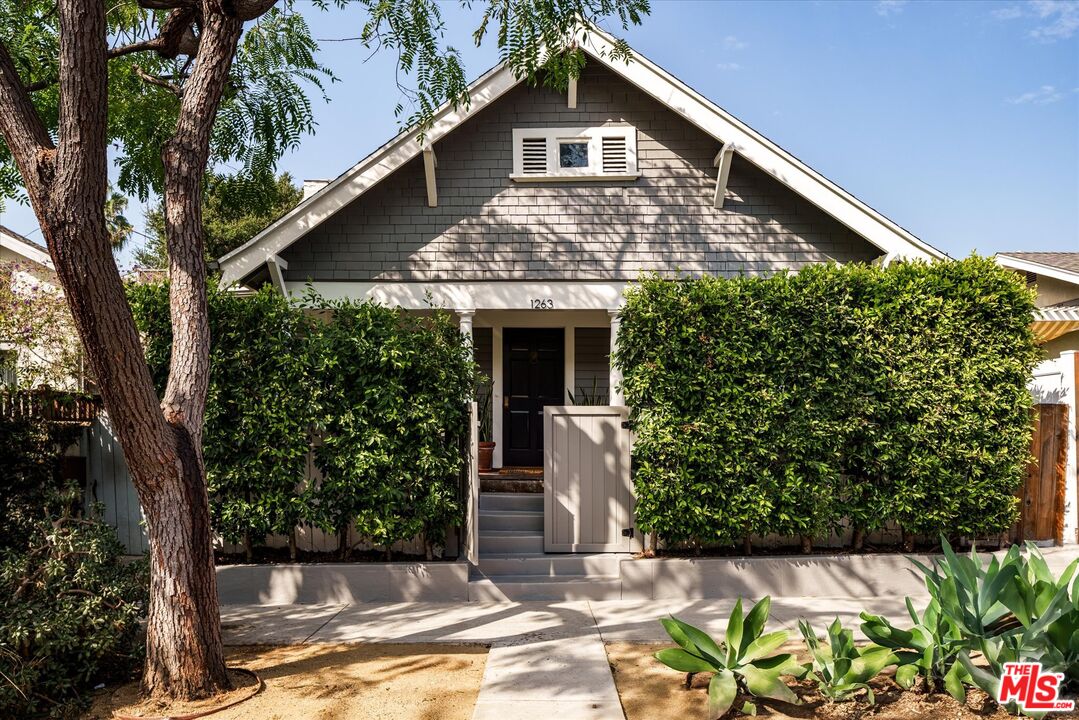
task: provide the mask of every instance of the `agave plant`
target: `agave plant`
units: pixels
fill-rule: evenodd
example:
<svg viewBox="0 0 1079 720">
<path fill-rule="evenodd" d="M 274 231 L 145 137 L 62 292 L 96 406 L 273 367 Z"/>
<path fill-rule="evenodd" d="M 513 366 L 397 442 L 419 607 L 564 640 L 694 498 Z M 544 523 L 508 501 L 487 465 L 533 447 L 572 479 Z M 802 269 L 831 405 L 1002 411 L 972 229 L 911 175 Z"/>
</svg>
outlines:
<svg viewBox="0 0 1079 720">
<path fill-rule="evenodd" d="M 771 598 L 766 597 L 752 607 L 748 614 L 743 614 L 742 600 L 738 600 L 729 618 L 724 639 L 719 643 L 702 630 L 672 617 L 660 621 L 671 638 L 680 647 L 662 650 L 655 654 L 656 659 L 673 669 L 692 675 L 701 672 L 713 672 L 708 689 L 710 718 L 718 718 L 731 708 L 739 691 L 755 697 L 768 698 L 799 705 L 799 700 L 781 678 L 785 675 L 800 677 L 806 672 L 790 653 L 772 654 L 790 638 L 786 631 L 763 633 L 769 614 Z M 755 714 L 756 706 L 748 701 L 741 710 L 748 714 Z"/>
<path fill-rule="evenodd" d="M 823 647 L 811 626 L 804 620 L 799 620 L 799 628 L 813 660 L 806 666 L 809 676 L 815 680 L 822 695 L 833 702 L 848 700 L 859 690 L 865 690 L 868 704 L 875 704 L 875 696 L 868 682 L 886 667 L 897 663 L 898 659 L 894 652 L 888 648 L 873 644 L 861 648 L 855 647 L 852 630 L 843 628 L 838 616 L 827 629 L 828 645 Z"/>
<path fill-rule="evenodd" d="M 941 613 L 939 604 L 934 598 L 920 615 L 908 597 L 906 601 L 907 610 L 914 625 L 909 629 L 898 628 L 884 617 L 873 615 L 863 611 L 860 616 L 862 620 L 861 630 L 872 642 L 894 652 L 897 665 L 895 680 L 902 688 L 909 689 L 919 676 L 924 678 L 930 691 L 934 692 L 943 684 L 950 694 L 959 698 L 965 697 L 962 683 L 964 678 L 963 668 L 956 664 L 961 638 L 955 626 Z"/>
</svg>

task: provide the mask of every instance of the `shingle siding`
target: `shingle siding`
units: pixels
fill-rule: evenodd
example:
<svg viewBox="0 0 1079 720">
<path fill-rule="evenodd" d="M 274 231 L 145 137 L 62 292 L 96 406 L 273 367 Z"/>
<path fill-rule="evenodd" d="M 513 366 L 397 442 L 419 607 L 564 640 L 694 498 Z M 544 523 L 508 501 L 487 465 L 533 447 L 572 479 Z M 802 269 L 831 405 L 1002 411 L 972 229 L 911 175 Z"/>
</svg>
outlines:
<svg viewBox="0 0 1079 720">
<path fill-rule="evenodd" d="M 567 109 L 564 95 L 545 88 L 522 85 L 436 143 L 438 208 L 427 207 L 423 162 L 418 157 L 312 231 L 284 253 L 292 280 L 481 281 L 533 279 L 570 280 L 630 280 L 645 272 L 729 275 L 762 272 L 833 260 L 844 262 L 873 259 L 881 252 L 819 210 L 740 158 L 734 160 L 724 209 L 712 208 L 716 170 L 711 163 L 721 144 L 595 62 L 587 67 L 579 83 L 578 109 Z M 512 171 L 511 135 L 514 127 L 591 126 L 614 122 L 637 127 L 640 179 L 629 182 L 516 183 L 508 178 Z"/>
</svg>

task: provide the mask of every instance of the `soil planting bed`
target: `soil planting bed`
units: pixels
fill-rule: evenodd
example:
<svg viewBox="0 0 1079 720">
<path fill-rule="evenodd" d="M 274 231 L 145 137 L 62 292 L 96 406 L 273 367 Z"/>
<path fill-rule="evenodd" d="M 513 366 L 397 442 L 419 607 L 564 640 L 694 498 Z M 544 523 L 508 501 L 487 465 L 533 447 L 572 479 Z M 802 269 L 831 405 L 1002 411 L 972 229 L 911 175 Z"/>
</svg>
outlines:
<svg viewBox="0 0 1079 720">
<path fill-rule="evenodd" d="M 870 706 L 861 698 L 855 702 L 831 703 L 817 693 L 814 682 L 796 681 L 789 684 L 804 703 L 798 706 L 767 700 L 754 699 L 759 717 L 781 720 L 793 719 L 848 720 L 1000 720 L 1013 717 L 993 703 L 980 691 L 972 690 L 965 705 L 943 693 L 933 694 L 902 690 L 889 677 L 880 676 L 871 683 L 876 696 L 876 705 Z M 607 651 L 617 689 L 627 720 L 681 720 L 685 718 L 705 718 L 707 707 L 707 685 L 710 675 L 703 673 L 695 677 L 691 689 L 684 686 L 685 674 L 674 671 L 655 660 L 652 653 L 673 646 L 669 643 L 650 645 L 622 643 L 607 644 Z M 1049 715 L 1050 720 L 1079 720 L 1079 713 Z M 733 707 L 739 708 L 747 698 L 739 696 Z M 733 712 L 726 717 L 739 717 Z"/>
<path fill-rule="evenodd" d="M 318 644 L 312 645 L 232 647 L 227 649 L 229 667 L 243 667 L 256 672 L 266 685 L 259 694 L 229 709 L 207 716 L 211 720 L 470 720 L 485 667 L 487 648 L 477 645 L 410 644 Z M 238 689 L 208 701 L 167 706 L 138 699 L 138 682 L 99 691 L 85 720 L 105 720 L 117 714 L 146 717 L 192 714 L 222 706 L 248 693 L 255 681 L 246 675 L 231 673 Z"/>
</svg>

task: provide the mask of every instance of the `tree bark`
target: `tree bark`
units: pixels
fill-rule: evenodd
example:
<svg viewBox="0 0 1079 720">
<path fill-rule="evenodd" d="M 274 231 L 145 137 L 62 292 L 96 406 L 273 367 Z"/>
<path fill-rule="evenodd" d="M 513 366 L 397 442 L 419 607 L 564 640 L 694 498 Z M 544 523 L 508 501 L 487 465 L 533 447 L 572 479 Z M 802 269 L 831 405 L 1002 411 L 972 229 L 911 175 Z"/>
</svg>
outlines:
<svg viewBox="0 0 1079 720">
<path fill-rule="evenodd" d="M 852 550 L 855 552 L 861 552 L 864 548 L 864 542 L 866 533 L 864 528 L 860 526 L 855 526 L 853 531 L 852 540 Z"/>
<path fill-rule="evenodd" d="M 88 360 L 122 446 L 146 519 L 150 544 L 151 576 L 144 690 L 155 697 L 189 699 L 209 696 L 229 687 L 223 655 L 208 500 L 201 444 L 209 365 L 209 337 L 201 210 L 201 180 L 208 159 L 210 135 L 242 29 L 242 20 L 210 0 L 201 4 L 198 59 L 184 90 L 176 131 L 164 148 L 166 221 L 170 266 L 170 307 L 174 336 L 169 380 L 164 400 L 159 404 L 113 255 L 105 225 L 108 58 L 104 1 L 100 0 L 58 0 L 60 109 L 56 144 L 51 140 L 5 47 L 0 42 L 0 131 L 15 161 L 40 224 Z M 255 11 L 252 5 L 243 5 L 243 14 Z"/>
<path fill-rule="evenodd" d="M 802 554 L 810 554 L 812 551 L 812 546 L 813 542 L 811 536 L 802 535 L 800 538 L 800 549 Z"/>
</svg>

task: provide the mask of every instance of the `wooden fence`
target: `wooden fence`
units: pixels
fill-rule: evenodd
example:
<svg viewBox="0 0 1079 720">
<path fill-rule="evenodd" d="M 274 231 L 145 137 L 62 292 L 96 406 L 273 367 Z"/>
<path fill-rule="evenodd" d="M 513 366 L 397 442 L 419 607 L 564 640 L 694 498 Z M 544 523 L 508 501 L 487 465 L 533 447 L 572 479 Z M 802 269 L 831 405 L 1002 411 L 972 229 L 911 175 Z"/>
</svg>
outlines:
<svg viewBox="0 0 1079 720">
<path fill-rule="evenodd" d="M 1028 467 L 1024 483 L 1019 493 L 1021 504 L 1021 515 L 1012 532 L 1013 541 L 1052 541 L 1059 545 L 1063 543 L 1067 483 L 1068 421 L 1068 406 L 1061 404 L 1037 404 L 1033 410 L 1034 422 L 1031 451 L 1034 458 Z"/>
<path fill-rule="evenodd" d="M 88 426 L 95 420 L 102 408 L 100 398 L 45 389 L 0 392 L 0 416 L 14 418 L 36 417 L 53 422 L 73 423 Z"/>
</svg>

